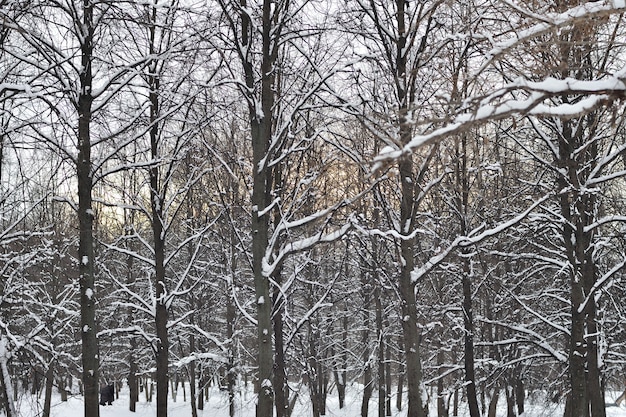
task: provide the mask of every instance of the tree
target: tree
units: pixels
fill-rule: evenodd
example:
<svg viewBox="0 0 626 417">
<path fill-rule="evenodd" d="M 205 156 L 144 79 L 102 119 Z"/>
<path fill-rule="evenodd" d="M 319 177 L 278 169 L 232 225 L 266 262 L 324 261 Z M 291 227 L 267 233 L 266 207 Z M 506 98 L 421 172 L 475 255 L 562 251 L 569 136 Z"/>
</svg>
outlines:
<svg viewBox="0 0 626 417">
<path fill-rule="evenodd" d="M 287 258 L 293 253 L 305 251 L 317 244 L 337 239 L 347 231 L 348 225 L 329 227 L 329 219 L 349 202 L 343 200 L 304 207 L 305 202 L 318 202 L 307 193 L 315 188 L 315 182 L 326 172 L 309 169 L 305 163 L 300 171 L 297 164 L 293 179 L 285 170 L 289 161 L 308 162 L 308 155 L 316 153 L 315 144 L 323 139 L 317 124 L 309 122 L 325 108 L 328 101 L 337 102 L 334 93 L 328 89 L 328 80 L 343 68 L 333 50 L 325 51 L 317 47 L 317 40 L 328 36 L 326 21 L 319 22 L 315 15 L 314 2 L 285 0 L 256 2 L 219 0 L 228 33 L 217 46 L 226 56 L 228 82 L 235 86 L 247 105 L 252 153 L 251 173 L 252 241 L 251 256 L 254 281 L 256 310 L 258 381 L 260 385 L 257 407 L 257 416 L 271 416 L 274 396 L 279 397 L 277 414 L 282 415 L 286 404 L 284 387 L 274 387 L 274 381 L 284 380 L 282 371 L 274 372 L 276 364 L 272 336 L 280 326 L 281 302 L 272 299 L 272 285 L 281 286 L 281 268 Z M 230 62 L 232 57 L 236 57 L 241 68 L 235 68 Z M 277 306 L 277 316 L 272 320 L 273 305 Z"/>
<path fill-rule="evenodd" d="M 373 33 L 365 32 L 367 37 L 363 42 L 365 47 L 380 55 L 380 69 L 374 70 L 373 75 L 379 72 L 385 75 L 388 84 L 382 88 L 394 95 L 393 99 L 385 110 L 389 111 L 386 122 L 392 133 L 379 139 L 390 145 L 405 146 L 410 141 L 415 121 L 421 117 L 429 117 L 427 107 L 420 111 L 419 106 L 430 93 L 420 79 L 437 50 L 435 35 L 437 28 L 435 15 L 442 2 L 436 1 L 424 2 L 413 6 L 402 0 L 391 3 L 371 1 L 358 1 L 360 18 L 373 24 Z M 416 282 L 410 275 L 415 267 L 416 219 L 421 190 L 428 188 L 427 184 L 422 184 L 432 154 L 426 151 L 422 160 L 416 162 L 414 155 L 402 155 L 397 158 L 397 167 L 400 193 L 398 221 L 394 225 L 399 236 L 397 256 L 400 267 L 397 286 L 401 301 L 403 330 L 406 360 L 406 373 L 408 389 L 408 416 L 424 416 L 428 414 L 422 383 L 422 367 L 419 341 L 418 314 L 415 295 Z"/>
<path fill-rule="evenodd" d="M 149 341 L 156 360 L 156 399 L 158 416 L 167 417 L 170 359 L 170 316 L 173 303 L 197 284 L 200 278 L 189 274 L 196 259 L 206 228 L 204 224 L 185 236 L 182 230 L 190 192 L 205 173 L 205 165 L 201 160 L 191 157 L 195 136 L 203 127 L 204 123 L 196 118 L 199 114 L 196 108 L 206 103 L 197 104 L 200 89 L 195 79 L 199 70 L 198 48 L 191 56 L 186 54 L 191 42 L 198 41 L 200 37 L 188 37 L 184 32 L 189 28 L 186 21 L 196 22 L 199 17 L 175 1 L 163 8 L 156 2 L 126 10 L 126 20 L 137 23 L 132 45 L 135 49 L 129 49 L 143 65 L 135 70 L 142 82 L 133 90 L 125 91 L 123 96 L 136 105 L 126 128 L 131 138 L 128 142 L 137 146 L 129 153 L 116 152 L 106 167 L 112 178 L 108 186 L 132 202 L 138 214 L 131 216 L 136 224 L 145 218 L 150 226 L 150 238 L 142 238 L 144 231 L 138 224 L 125 225 L 122 241 L 138 240 L 134 250 L 110 244 L 108 248 L 131 256 L 151 270 L 149 301 L 132 291 L 132 287 L 123 282 L 117 282 L 127 297 L 142 298 L 143 310 L 154 319 L 154 335 Z M 142 181 L 138 187 L 133 184 L 130 190 L 120 190 L 115 181 L 119 172 L 122 176 L 127 170 L 132 181 Z M 191 257 L 186 266 L 176 265 L 179 258 L 174 256 L 188 246 Z M 144 169 L 144 177 L 140 180 L 134 175 L 138 169 Z M 140 254 L 141 245 L 150 253 L 147 257 Z"/>
</svg>

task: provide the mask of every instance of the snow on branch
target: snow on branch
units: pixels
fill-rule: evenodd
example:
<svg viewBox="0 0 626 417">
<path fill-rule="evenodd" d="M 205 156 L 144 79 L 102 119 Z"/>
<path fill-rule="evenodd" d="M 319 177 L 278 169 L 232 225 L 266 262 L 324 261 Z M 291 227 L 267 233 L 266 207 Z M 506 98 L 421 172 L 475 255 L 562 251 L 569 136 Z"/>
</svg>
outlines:
<svg viewBox="0 0 626 417">
<path fill-rule="evenodd" d="M 542 81 L 535 82 L 522 78 L 510 82 L 486 95 L 481 95 L 467 98 L 458 108 L 457 113 L 444 120 L 430 120 L 431 123 L 439 122 L 441 127 L 415 135 L 405 146 L 386 146 L 374 160 L 371 171 L 375 173 L 404 155 L 409 155 L 416 149 L 442 140 L 449 136 L 461 133 L 472 127 L 482 125 L 488 122 L 515 116 L 559 117 L 570 118 L 586 114 L 600 107 L 612 105 L 615 101 L 626 98 L 626 66 L 597 80 L 580 80 L 572 78 L 558 79 L 549 77 Z M 486 56 L 486 60 L 475 74 L 481 73 L 497 56 L 501 56 L 522 42 L 538 37 L 555 28 L 563 27 L 578 21 L 619 13 L 626 11 L 626 0 L 606 0 L 598 2 L 590 2 L 573 8 L 563 13 L 540 16 L 530 16 L 542 22 L 524 30 L 518 31 L 515 38 L 497 44 Z M 573 96 L 569 103 L 550 103 L 549 99 L 556 96 Z M 519 9 L 512 2 L 506 1 L 509 6 Z"/>
<path fill-rule="evenodd" d="M 610 286 L 613 280 L 617 273 L 626 267 L 626 257 L 622 261 L 613 266 L 614 267 L 596 281 L 587 295 L 584 301 L 578 308 L 578 312 L 581 313 L 585 310 L 590 300 L 595 299 L 596 293 L 600 291 L 603 287 Z"/>
<path fill-rule="evenodd" d="M 217 362 L 224 363 L 228 363 L 228 359 L 224 356 L 213 353 L 207 352 L 201 353 L 195 352 L 190 355 L 184 357 L 177 361 L 171 364 L 173 367 L 179 369 L 184 367 L 195 361 L 204 360 L 211 360 Z"/>
<path fill-rule="evenodd" d="M 459 236 L 447 247 L 438 254 L 432 257 L 422 266 L 414 269 L 411 273 L 411 282 L 415 283 L 445 260 L 449 254 L 458 248 L 470 246 L 479 243 L 488 238 L 495 236 L 500 233 L 519 223 L 525 218 L 537 207 L 551 197 L 550 193 L 546 195 L 536 201 L 523 212 L 513 218 L 494 227 L 480 232 L 474 231 L 467 236 Z"/>
<path fill-rule="evenodd" d="M 268 277 L 271 276 L 276 267 L 281 264 L 285 257 L 290 254 L 307 250 L 318 244 L 333 242 L 339 239 L 347 233 L 352 227 L 352 221 L 349 221 L 340 228 L 330 232 L 325 233 L 321 231 L 317 234 L 287 243 L 279 252 L 272 262 L 268 261 L 268 256 L 263 257 L 263 275 Z"/>
<path fill-rule="evenodd" d="M 449 136 L 461 133 L 472 127 L 482 125 L 490 121 L 500 120 L 516 115 L 527 116 L 572 118 L 586 114 L 602 106 L 610 105 L 617 99 L 626 98 L 626 67 L 617 73 L 603 80 L 586 81 L 570 79 L 558 80 L 549 78 L 542 82 L 531 82 L 524 80 L 518 80 L 509 84 L 483 99 L 469 99 L 480 102 L 473 112 L 457 114 L 448 124 L 431 132 L 414 136 L 404 147 L 395 149 L 389 146 L 385 147 L 374 160 L 371 172 L 375 173 L 393 161 L 411 153 L 416 149 L 442 140 Z M 553 105 L 546 104 L 546 100 L 556 95 L 588 95 L 573 103 L 564 103 Z M 499 99 L 507 94 L 522 91 L 530 93 L 523 99 Z"/>
<path fill-rule="evenodd" d="M 527 341 L 535 345 L 551 355 L 553 358 L 562 363 L 567 363 L 567 356 L 558 349 L 548 343 L 543 336 L 532 330 L 523 326 L 510 324 L 487 319 L 483 319 L 484 322 L 488 324 L 493 324 L 504 327 L 512 331 L 519 333 L 528 337 Z"/>
<path fill-rule="evenodd" d="M 530 18 L 540 21 L 540 22 L 526 29 L 515 32 L 515 38 L 500 43 L 493 47 L 487 54 L 487 59 L 479 69 L 479 72 L 492 63 L 495 58 L 505 54 L 519 44 L 538 37 L 547 33 L 552 30 L 570 25 L 577 22 L 619 13 L 626 11 L 626 0 L 617 0 L 591 1 L 578 6 L 573 7 L 564 12 L 558 13 L 549 13 L 540 15 L 524 9 L 510 0 L 501 0 L 510 7 Z"/>
</svg>

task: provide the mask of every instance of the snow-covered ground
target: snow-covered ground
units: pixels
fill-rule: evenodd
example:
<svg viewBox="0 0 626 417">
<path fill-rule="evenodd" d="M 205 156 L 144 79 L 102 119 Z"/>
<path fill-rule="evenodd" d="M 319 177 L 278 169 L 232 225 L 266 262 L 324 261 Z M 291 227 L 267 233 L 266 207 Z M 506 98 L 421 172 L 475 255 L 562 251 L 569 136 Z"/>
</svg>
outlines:
<svg viewBox="0 0 626 417">
<path fill-rule="evenodd" d="M 155 403 L 146 403 L 145 398 L 141 398 L 135 413 L 128 411 L 128 389 L 122 389 L 118 400 L 114 402 L 112 406 L 100 406 L 100 417 L 152 417 L 156 415 Z M 61 402 L 59 396 L 54 396 L 51 413 L 52 417 L 83 417 L 83 406 L 82 397 L 77 396 L 69 398 L 68 402 Z M 327 416 L 332 417 L 360 417 L 361 398 L 356 391 L 347 400 L 346 408 L 340 410 L 335 397 L 329 397 Z M 198 417 L 228 417 L 228 407 L 224 393 L 217 390 L 213 392 L 204 410 L 198 410 Z M 527 409 L 523 417 L 562 417 L 562 407 L 557 405 L 535 404 L 527 404 Z M 42 415 L 42 399 L 29 396 L 23 396 L 18 403 L 21 417 L 37 417 Z M 179 391 L 176 402 L 170 401 L 168 412 L 168 417 L 191 417 L 191 410 L 189 402 L 183 400 L 183 392 Z M 236 417 L 254 417 L 254 397 L 252 393 L 238 398 Z M 293 417 L 308 417 L 312 414 L 306 402 L 304 395 L 294 410 Z M 620 407 L 607 407 L 607 417 L 626 417 L 626 406 Z M 370 402 L 369 417 L 376 417 L 378 413 L 376 400 Z M 393 417 L 406 417 L 406 412 L 394 412 Z M 506 411 L 502 408 L 498 413 L 498 417 L 506 417 Z M 459 417 L 467 417 L 467 410 L 461 410 Z M 434 404 L 430 416 L 436 416 Z M 613 400 L 612 396 L 608 395 L 607 401 Z M 499 406 L 504 407 L 504 401 L 500 402 Z"/>
</svg>

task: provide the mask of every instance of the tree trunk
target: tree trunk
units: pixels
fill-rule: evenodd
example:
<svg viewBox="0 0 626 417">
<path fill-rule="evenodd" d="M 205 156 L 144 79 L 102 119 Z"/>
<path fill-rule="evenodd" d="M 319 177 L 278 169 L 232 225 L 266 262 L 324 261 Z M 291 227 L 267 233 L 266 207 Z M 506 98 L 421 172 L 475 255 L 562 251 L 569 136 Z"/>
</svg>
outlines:
<svg viewBox="0 0 626 417">
<path fill-rule="evenodd" d="M 275 347 L 274 360 L 274 378 L 275 400 L 276 417 L 285 417 L 289 406 L 289 393 L 287 383 L 283 327 L 284 301 L 284 296 L 281 292 L 282 274 L 282 269 L 278 266 L 272 275 L 275 282 L 272 299 L 273 307 L 273 326 Z M 278 214 L 274 221 L 276 225 L 281 221 Z M 276 182 L 279 182 L 280 175 L 278 173 Z M 279 190 L 282 187 L 278 185 Z"/>
<path fill-rule="evenodd" d="M 205 381 L 205 377 L 203 376 L 199 379 L 198 384 L 198 394 L 199 392 L 197 399 L 197 409 L 202 411 L 203 409 L 204 411 L 204 395 L 205 397 L 204 391 L 205 391 L 204 387 Z"/>
<path fill-rule="evenodd" d="M 235 308 L 232 297 L 228 296 L 226 303 L 227 337 L 229 341 L 228 346 L 228 392 L 229 414 L 230 417 L 235 417 L 235 384 L 236 380 L 235 357 L 235 352 L 236 344 L 234 339 L 235 333 L 234 322 L 235 324 Z M 232 268 L 231 273 L 231 280 L 228 284 L 228 291 L 231 295 L 233 293 L 232 288 L 234 284 L 235 271 Z M 231 240 L 233 246 L 231 246 L 231 251 L 234 255 L 234 240 Z"/>
<path fill-rule="evenodd" d="M 83 14 L 81 46 L 80 93 L 78 99 L 78 155 L 76 160 L 77 166 L 78 196 L 79 202 L 78 213 L 79 231 L 80 235 L 78 256 L 79 264 L 79 278 L 81 313 L 82 371 L 82 376 L 84 391 L 84 415 L 91 417 L 99 417 L 99 354 L 95 316 L 96 315 L 93 220 L 92 198 L 93 178 L 91 158 L 91 143 L 90 130 L 93 98 L 91 94 L 92 88 L 92 69 L 94 28 L 93 21 L 93 2 L 89 0 L 83 0 Z"/>
<path fill-rule="evenodd" d="M 370 320 L 370 285 L 367 281 L 367 278 L 364 274 L 362 279 L 363 297 L 363 327 L 361 340 L 363 348 L 362 359 L 364 364 L 363 383 L 364 384 L 363 395 L 361 407 L 361 417 L 368 417 L 369 406 L 369 402 L 372 395 L 374 382 L 372 376 L 369 343 L 369 330 L 371 325 Z"/>
<path fill-rule="evenodd" d="M 444 396 L 444 378 L 440 376 L 437 382 L 437 413 L 438 417 L 448 417 L 448 408 L 446 399 Z M 444 350 L 440 347 L 437 352 L 437 364 L 439 369 L 443 366 L 444 362 Z"/>
<path fill-rule="evenodd" d="M 472 270 L 469 257 L 469 250 L 463 248 L 462 265 L 462 277 L 461 275 L 463 294 L 462 309 L 464 328 L 464 366 L 467 398 L 470 415 L 472 417 L 480 417 L 481 414 L 478 402 L 474 361 L 474 336 L 473 307 L 471 281 Z M 469 202 L 469 193 L 468 162 L 467 135 L 462 135 L 460 139 L 456 141 L 456 147 L 455 151 L 456 155 L 455 179 L 458 192 L 460 193 L 457 210 L 459 214 L 460 227 L 459 232 L 460 235 L 467 235 L 469 227 L 466 221 Z"/>
<path fill-rule="evenodd" d="M 54 382 L 54 370 L 53 363 L 51 362 L 46 372 L 46 378 L 44 400 L 43 412 L 42 417 L 50 417 L 51 403 L 51 399 Z"/>
<path fill-rule="evenodd" d="M 191 411 L 192 417 L 198 417 L 196 398 L 197 393 L 196 390 L 196 361 L 192 360 L 187 367 L 188 371 L 190 391 L 190 401 Z M 189 349 L 191 355 L 195 355 L 196 348 L 195 347 L 195 338 L 194 334 L 189 334 Z"/>
<path fill-rule="evenodd" d="M 396 408 L 398 411 L 402 411 L 402 407 L 404 387 L 404 383 L 405 367 L 403 361 L 399 358 L 398 373 L 398 382 L 397 389 L 396 404 Z M 401 339 L 398 344 L 403 348 L 404 345 Z"/>
<path fill-rule="evenodd" d="M 523 415 L 525 411 L 525 390 L 523 381 L 520 377 L 516 379 L 515 395 L 517 410 L 518 415 Z"/>
<path fill-rule="evenodd" d="M 516 417 L 515 410 L 515 399 L 514 390 L 513 386 L 511 386 L 507 384 L 505 387 L 505 391 L 507 404 L 507 417 Z"/>
<path fill-rule="evenodd" d="M 135 358 L 137 347 L 137 339 L 131 334 L 129 343 L 130 347 L 128 356 L 129 366 L 129 371 L 127 381 L 129 388 L 129 411 L 136 412 L 136 404 L 139 400 L 139 388 L 138 365 Z M 126 260 L 127 276 L 126 284 L 130 287 L 134 282 L 133 270 L 134 258 L 129 255 Z M 133 213 L 131 210 L 129 213 L 125 213 L 126 217 L 126 235 L 129 236 L 134 233 L 133 226 Z M 128 307 L 127 315 L 128 323 L 134 323 L 134 313 L 132 307 Z M 130 245 L 130 240 L 127 239 L 128 245 Z M 131 250 L 130 246 L 128 249 Z"/>
<path fill-rule="evenodd" d="M 499 398 L 499 389 L 494 387 L 493 394 L 490 399 L 489 403 L 488 412 L 488 417 L 497 417 L 496 415 L 497 409 L 497 405 Z"/>
<path fill-rule="evenodd" d="M 344 382 L 345 380 L 345 368 L 343 364 L 338 364 L 336 363 L 333 370 L 333 374 L 338 395 L 339 409 L 343 409 L 345 406 L 345 389 L 346 387 Z M 337 354 L 332 347 L 330 352 L 332 357 L 336 357 Z"/>
<path fill-rule="evenodd" d="M 386 397 L 386 416 L 392 416 L 391 401 L 391 390 L 392 386 L 391 369 L 391 337 L 389 334 L 387 337 L 386 354 L 385 375 Z M 389 322 L 385 319 L 385 327 L 389 328 Z"/>
<path fill-rule="evenodd" d="M 8 365 L 8 361 L 10 356 L 7 338 L 3 334 L 0 338 L 0 388 L 1 390 L 0 397 L 2 401 L 2 405 L 6 414 L 6 417 L 18 417 L 14 401 L 14 396 L 12 390 L 12 385 Z"/>
<path fill-rule="evenodd" d="M 272 417 L 274 393 L 273 384 L 273 368 L 272 323 L 271 316 L 272 304 L 270 298 L 270 282 L 263 269 L 263 261 L 268 244 L 268 213 L 261 214 L 268 205 L 269 188 L 271 183 L 269 169 L 265 164 L 269 147 L 272 137 L 272 125 L 274 101 L 274 64 L 276 60 L 276 53 L 272 48 L 272 15 L 273 1 L 263 0 L 262 15 L 262 49 L 260 101 L 260 109 L 257 100 L 252 100 L 249 110 L 253 159 L 252 220 L 252 261 L 257 313 L 257 367 L 259 386 L 256 417 Z M 256 77 L 252 62 L 243 61 L 246 85 L 252 92 L 256 89 Z M 250 47 L 249 31 L 252 27 L 248 13 L 242 13 L 242 45 L 246 48 Z M 247 7 L 247 0 L 241 0 L 242 8 Z"/>
<path fill-rule="evenodd" d="M 156 387 L 157 417 L 167 417 L 168 387 L 169 345 L 167 323 L 168 319 L 167 302 L 167 292 L 165 268 L 165 232 L 163 226 L 163 198 L 161 191 L 158 166 L 154 165 L 150 169 L 150 173 L 152 220 L 152 227 L 154 243 L 154 259 L 155 263 L 154 272 L 154 286 L 156 291 L 155 310 L 155 326 L 157 338 L 154 347 L 156 355 Z M 158 120 L 160 111 L 158 94 L 159 88 L 159 81 L 157 76 L 149 76 L 150 96 L 150 116 L 151 124 L 150 135 L 152 160 L 156 162 L 159 158 L 159 129 Z"/>
<path fill-rule="evenodd" d="M 463 312 L 465 332 L 464 339 L 464 361 L 466 388 L 468 404 L 471 417 L 480 417 L 480 411 L 477 396 L 474 366 L 474 350 L 473 335 L 474 331 L 471 294 L 471 284 L 469 275 L 469 271 L 464 271 L 463 276 Z M 467 264 L 468 260 L 464 260 L 464 264 Z"/>
<path fill-rule="evenodd" d="M 375 291 L 376 325 L 378 346 L 378 353 L 377 357 L 378 361 L 378 417 L 385 417 L 386 405 L 386 396 L 385 359 L 384 355 L 385 351 L 383 331 L 382 304 L 380 296 L 380 289 L 377 283 Z"/>
<path fill-rule="evenodd" d="M 588 393 L 592 417 L 606 417 L 606 408 L 604 392 L 602 385 L 602 378 L 599 360 L 598 337 L 600 330 L 597 323 L 596 311 L 596 301 L 592 296 L 587 304 L 587 315 L 586 320 L 587 336 L 587 381 Z M 591 271 L 585 274 L 584 284 L 586 294 L 590 294 L 595 283 L 595 278 L 594 267 L 590 267 Z M 586 262 L 594 262 L 589 256 Z"/>
<path fill-rule="evenodd" d="M 138 379 L 137 375 L 138 371 L 138 366 L 135 360 L 136 341 L 134 337 L 131 337 L 130 345 L 129 362 L 128 387 L 129 385 L 129 410 L 132 412 L 136 412 L 136 404 L 139 400 L 139 394 Z"/>
<path fill-rule="evenodd" d="M 420 349 L 419 345 L 421 338 L 418 327 L 418 320 L 415 291 L 416 282 L 412 280 L 411 275 L 415 265 L 414 255 L 415 237 L 407 238 L 412 234 L 415 211 L 415 182 L 414 165 L 412 155 L 404 155 L 398 160 L 399 175 L 401 183 L 400 221 L 400 234 L 405 237 L 400 241 L 400 263 L 399 290 L 401 301 L 402 320 L 401 321 L 404 339 L 406 363 L 406 374 L 408 393 L 408 404 L 407 417 L 427 417 L 427 406 L 422 399 L 426 397 L 422 384 L 422 373 Z M 400 141 L 403 145 L 409 142 L 411 137 L 411 126 L 407 117 L 410 106 L 408 92 L 406 52 L 407 42 L 406 14 L 405 9 L 408 3 L 404 0 L 396 0 L 397 10 L 396 18 L 398 26 L 396 76 L 399 84 L 398 91 L 398 101 Z"/>
</svg>

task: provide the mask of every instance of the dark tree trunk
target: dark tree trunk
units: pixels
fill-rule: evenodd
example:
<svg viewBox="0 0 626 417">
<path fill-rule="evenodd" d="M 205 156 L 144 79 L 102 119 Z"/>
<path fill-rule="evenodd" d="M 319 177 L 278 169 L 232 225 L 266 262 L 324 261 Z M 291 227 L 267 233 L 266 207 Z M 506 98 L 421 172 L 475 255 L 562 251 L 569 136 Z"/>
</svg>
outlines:
<svg viewBox="0 0 626 417">
<path fill-rule="evenodd" d="M 499 398 L 499 389 L 495 388 L 494 388 L 492 397 L 490 398 L 488 410 L 488 417 L 496 417 L 497 405 Z"/>
<path fill-rule="evenodd" d="M 284 345 L 283 334 L 283 321 L 284 299 L 282 298 L 280 290 L 281 276 L 280 267 L 275 275 L 276 285 L 273 292 L 273 299 L 275 304 L 273 316 L 273 323 L 275 347 L 274 364 L 274 376 L 275 398 L 276 417 L 288 417 L 287 413 L 289 405 L 289 394 L 287 382 Z"/>
<path fill-rule="evenodd" d="M 464 339 L 464 361 L 466 388 L 468 404 L 471 417 L 481 417 L 477 396 L 474 365 L 474 350 L 473 335 L 474 331 L 471 292 L 471 284 L 469 275 L 469 271 L 464 271 L 463 276 L 463 312 L 465 332 Z"/>
<path fill-rule="evenodd" d="M 272 277 L 274 281 L 274 287 L 272 293 L 272 312 L 274 339 L 274 385 L 276 417 L 288 417 L 289 403 L 289 394 L 286 371 L 284 339 L 283 326 L 283 318 L 285 307 L 285 294 L 281 293 L 282 275 L 282 268 L 279 264 L 274 271 Z M 282 198 L 282 192 L 284 185 L 282 179 L 281 167 L 278 165 L 275 170 L 273 177 L 274 187 L 276 191 L 275 198 Z M 282 222 L 282 216 L 280 211 L 276 211 L 273 221 L 275 229 Z M 277 247 L 280 247 L 280 242 L 277 242 Z"/>
<path fill-rule="evenodd" d="M 138 371 L 138 366 L 135 359 L 134 354 L 136 347 L 136 341 L 134 337 L 131 337 L 130 345 L 129 362 L 128 387 L 129 385 L 129 410 L 132 412 L 136 412 L 136 404 L 139 400 L 139 394 L 138 379 L 137 375 Z"/>
<path fill-rule="evenodd" d="M 205 377 L 203 376 L 199 379 L 198 384 L 198 390 L 197 405 L 197 409 L 202 411 L 203 409 L 204 411 L 204 394 L 205 388 L 204 390 L 205 381 Z"/>
<path fill-rule="evenodd" d="M 79 234 L 79 278 L 81 313 L 82 371 L 84 393 L 84 415 L 92 417 L 99 417 L 99 354 L 95 316 L 96 314 L 93 223 L 94 217 L 92 201 L 93 175 L 92 171 L 90 130 L 92 113 L 92 69 L 94 28 L 93 19 L 93 2 L 89 0 L 83 0 L 83 21 L 80 27 L 86 33 L 81 33 L 81 56 L 80 93 L 78 99 L 78 141 L 77 172 L 79 205 L 78 210 Z"/>
<path fill-rule="evenodd" d="M 517 378 L 516 383 L 515 392 L 515 396 L 517 408 L 517 412 L 520 416 L 524 414 L 525 410 L 525 390 L 523 381 L 521 378 Z"/>
<path fill-rule="evenodd" d="M 72 386 L 71 385 L 66 377 L 60 377 L 58 383 L 58 387 L 61 397 L 61 401 L 63 402 L 67 402 L 68 400 L 68 386 Z"/>
<path fill-rule="evenodd" d="M 256 99 L 252 99 L 249 110 L 253 159 L 252 218 L 252 261 L 257 313 L 257 377 L 260 384 L 256 412 L 256 417 L 272 417 L 274 396 L 273 379 L 274 362 L 272 340 L 272 321 L 271 316 L 272 304 L 270 298 L 270 283 L 263 270 L 263 260 L 268 244 L 268 213 L 259 215 L 268 205 L 269 188 L 271 184 L 269 168 L 265 164 L 272 135 L 272 125 L 274 101 L 274 66 L 277 55 L 277 48 L 273 43 L 272 31 L 273 27 L 272 15 L 273 1 L 263 0 L 262 15 L 262 57 L 261 67 L 260 110 Z M 241 43 L 244 48 L 250 48 L 252 26 L 249 15 L 242 12 Z M 243 61 L 246 86 L 253 92 L 256 88 L 256 77 L 252 61 Z M 242 7 L 247 7 L 247 0 L 241 0 Z"/>
<path fill-rule="evenodd" d="M 462 277 L 461 275 L 463 294 L 462 309 L 464 328 L 464 365 L 467 401 L 471 417 L 480 417 L 481 414 L 477 394 L 474 359 L 474 333 L 473 310 L 471 276 L 471 262 L 468 249 L 463 249 L 462 266 Z M 467 136 L 463 134 L 456 144 L 456 157 L 455 178 L 457 190 L 460 194 L 457 199 L 457 207 L 460 223 L 459 235 L 467 235 L 469 228 L 466 220 L 469 203 L 469 189 Z"/>
<path fill-rule="evenodd" d="M 369 410 L 369 402 L 372 395 L 374 382 L 373 380 L 370 357 L 371 352 L 369 346 L 369 330 L 371 325 L 370 314 L 370 302 L 371 296 L 370 291 L 370 285 L 367 281 L 367 277 L 364 275 L 362 280 L 363 294 L 363 327 L 361 339 L 363 350 L 362 359 L 364 364 L 363 383 L 364 384 L 363 395 L 361 407 L 361 417 L 367 417 Z"/>
<path fill-rule="evenodd" d="M 506 387 L 505 385 L 505 390 L 507 405 L 507 417 L 516 417 L 515 411 L 515 407 L 514 388 L 511 386 L 507 385 Z"/>
<path fill-rule="evenodd" d="M 156 357 L 156 389 L 157 417 L 167 417 L 168 391 L 169 378 L 168 374 L 169 358 L 169 345 L 167 323 L 168 319 L 167 302 L 167 290 L 165 268 L 165 237 L 163 225 L 163 200 L 158 165 L 150 168 L 151 203 L 152 209 L 152 227 L 154 243 L 154 252 L 155 270 L 154 285 L 156 293 L 155 318 L 155 324 L 157 339 L 154 346 Z M 150 96 L 150 119 L 152 124 L 150 129 L 151 155 L 154 161 L 159 160 L 159 127 L 158 123 L 159 113 L 159 80 L 157 76 L 149 76 Z M 156 74 L 156 68 L 153 68 L 152 74 Z"/>
<path fill-rule="evenodd" d="M 43 417 L 50 417 L 51 403 L 51 399 L 54 382 L 54 370 L 53 363 L 50 364 L 46 372 L 46 378 L 44 400 Z"/>
<path fill-rule="evenodd" d="M 437 413 L 438 417 L 448 417 L 448 408 L 447 403 L 444 392 L 444 378 L 440 377 L 437 382 Z M 437 364 L 440 369 L 444 365 L 444 350 L 440 347 L 437 352 Z"/>
<path fill-rule="evenodd" d="M 413 282 L 411 275 L 415 265 L 414 255 L 415 237 L 407 238 L 411 234 L 414 226 L 415 206 L 415 190 L 416 176 L 414 172 L 414 164 L 412 155 L 405 155 L 400 158 L 398 164 L 401 187 L 400 218 L 400 234 L 406 236 L 400 242 L 401 269 L 399 279 L 399 290 L 401 301 L 402 320 L 401 321 L 404 338 L 406 365 L 406 374 L 408 393 L 408 404 L 407 417 L 427 417 L 427 406 L 421 399 L 426 396 L 422 391 L 422 373 L 420 347 L 421 336 L 418 327 L 418 320 L 415 291 L 416 282 Z M 406 10 L 407 2 L 403 0 L 396 0 L 397 11 L 396 16 L 398 35 L 396 46 L 396 70 L 398 101 L 400 140 L 402 144 L 409 143 L 411 136 L 411 125 L 407 118 L 411 99 L 408 91 L 409 87 L 406 56 L 407 39 Z"/>
<path fill-rule="evenodd" d="M 402 407 L 404 387 L 404 383 L 405 367 L 403 362 L 400 358 L 398 368 L 398 382 L 397 389 L 396 404 L 396 408 L 398 411 L 402 411 Z M 404 347 L 404 343 L 400 339 L 399 344 L 402 347 Z"/>
<path fill-rule="evenodd" d="M 234 339 L 235 333 L 234 325 L 235 321 L 235 307 L 231 298 L 232 297 L 227 297 L 226 313 L 227 323 L 227 336 L 229 341 L 228 348 L 228 372 L 227 379 L 228 387 L 229 417 L 235 417 L 235 384 L 236 380 L 235 357 L 235 348 L 236 348 Z M 232 289 L 233 282 L 228 285 L 229 293 Z M 234 280 L 234 270 L 231 276 L 231 280 Z"/>
<path fill-rule="evenodd" d="M 5 376 L 10 376 L 8 369 L 7 362 L 7 358 L 2 358 L 0 361 L 0 398 L 2 405 L 7 417 L 18 417 L 14 402 L 13 397 L 10 392 L 12 387 L 10 379 L 5 379 Z M 7 349 L 6 345 L 7 341 L 3 335 L 2 340 L 2 349 Z"/>
<path fill-rule="evenodd" d="M 130 347 L 128 356 L 129 366 L 129 371 L 127 381 L 129 388 L 129 410 L 132 412 L 136 412 L 136 404 L 139 400 L 139 378 L 137 375 L 139 370 L 137 362 L 135 358 L 137 347 L 137 341 L 134 335 L 131 335 L 129 343 Z M 130 287 L 134 283 L 133 268 L 134 262 L 132 256 L 128 256 L 126 261 L 127 275 L 126 284 Z M 133 226 L 133 216 L 132 211 L 127 214 L 126 223 L 126 234 L 129 236 L 134 233 Z M 134 315 L 133 308 L 129 306 L 127 314 L 128 323 L 134 323 Z M 130 246 L 128 249 L 131 250 Z"/>
<path fill-rule="evenodd" d="M 191 402 L 190 400 L 191 411 L 192 417 L 197 417 L 198 415 L 196 403 L 196 360 L 191 360 L 188 366 L 188 372 L 189 380 L 190 394 Z M 191 355 L 195 355 L 195 337 L 192 333 L 189 336 L 189 349 Z M 184 384 L 183 387 L 184 390 Z"/>
<path fill-rule="evenodd" d="M 377 357 L 378 361 L 378 417 L 385 417 L 386 405 L 386 384 L 385 359 L 384 355 L 385 351 L 383 331 L 382 303 L 380 296 L 380 289 L 377 285 L 375 292 L 376 324 L 378 347 Z"/>
<path fill-rule="evenodd" d="M 345 407 L 345 389 L 346 387 L 344 382 L 345 380 L 345 368 L 343 364 L 336 364 L 333 370 L 333 374 L 338 395 L 339 408 L 342 409 Z M 336 356 L 336 353 L 331 346 L 331 356 L 334 357 Z"/>
<path fill-rule="evenodd" d="M 387 340 L 386 349 L 385 379 L 386 393 L 386 416 L 392 416 L 391 401 L 391 390 L 392 386 L 391 369 L 391 336 L 388 335 L 386 339 Z M 388 329 L 389 323 L 386 319 L 384 324 Z"/>
<path fill-rule="evenodd" d="M 604 394 L 604 390 L 602 386 L 602 374 L 599 363 L 598 336 L 600 330 L 597 323 L 596 312 L 596 303 L 593 296 L 587 304 L 587 310 L 586 325 L 588 337 L 587 338 L 587 381 L 591 411 L 592 417 L 606 417 L 606 407 Z M 596 281 L 594 267 L 591 263 L 594 261 L 588 255 L 586 260 L 591 270 L 586 273 L 584 281 L 586 294 L 590 294 Z M 591 245 L 590 241 L 587 247 Z"/>
</svg>

